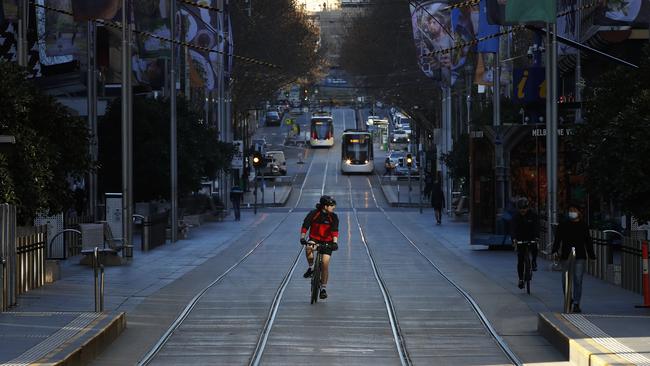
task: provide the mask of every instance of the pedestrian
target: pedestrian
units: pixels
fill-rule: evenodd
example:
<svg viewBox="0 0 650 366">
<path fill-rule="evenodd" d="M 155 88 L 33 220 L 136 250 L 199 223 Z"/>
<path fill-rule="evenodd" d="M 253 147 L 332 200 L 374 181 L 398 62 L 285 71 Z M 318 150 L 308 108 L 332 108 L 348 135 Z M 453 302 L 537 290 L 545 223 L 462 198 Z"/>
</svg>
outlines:
<svg viewBox="0 0 650 366">
<path fill-rule="evenodd" d="M 428 200 L 431 198 L 431 194 L 433 186 L 433 178 L 432 174 L 428 173 L 426 175 L 425 181 L 424 192 L 424 198 Z"/>
<path fill-rule="evenodd" d="M 572 203 L 568 208 L 567 219 L 560 223 L 557 230 L 552 250 L 553 256 L 559 256 L 562 261 L 562 267 L 565 272 L 570 270 L 571 263 L 570 256 L 573 250 L 575 250 L 575 260 L 573 264 L 573 278 L 569 279 L 573 284 L 573 288 L 571 300 L 572 308 L 572 312 L 577 313 L 581 313 L 580 303 L 582 292 L 582 282 L 586 266 L 587 257 L 592 260 L 596 258 L 587 223 L 582 218 L 582 214 L 579 207 Z M 563 293 L 565 290 L 565 284 L 563 279 Z"/>
<path fill-rule="evenodd" d="M 442 190 L 441 185 L 439 181 L 435 181 L 432 187 L 431 196 L 431 204 L 434 209 L 435 213 L 435 217 L 437 225 L 441 225 L 442 210 L 445 206 L 445 201 L 444 194 Z"/>
<path fill-rule="evenodd" d="M 391 161 L 389 157 L 386 157 L 385 160 L 385 169 L 384 176 L 388 175 L 391 176 L 392 176 L 393 167 Z"/>
<path fill-rule="evenodd" d="M 233 206 L 233 208 L 235 216 L 235 221 L 240 221 L 241 215 L 240 216 L 241 203 L 243 200 L 243 190 L 238 186 L 233 186 L 230 193 L 230 199 Z"/>
</svg>

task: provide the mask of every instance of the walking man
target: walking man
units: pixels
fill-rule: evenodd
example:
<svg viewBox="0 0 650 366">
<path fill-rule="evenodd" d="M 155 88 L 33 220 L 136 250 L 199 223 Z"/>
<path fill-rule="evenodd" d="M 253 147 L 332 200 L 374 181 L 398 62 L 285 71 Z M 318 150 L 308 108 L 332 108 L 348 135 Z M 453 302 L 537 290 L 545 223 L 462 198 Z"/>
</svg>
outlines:
<svg viewBox="0 0 650 366">
<path fill-rule="evenodd" d="M 434 209 L 435 213 L 436 224 L 439 225 L 441 224 L 442 210 L 445 206 L 444 194 L 442 190 L 440 182 L 436 181 L 433 185 L 431 193 L 431 204 Z"/>
<path fill-rule="evenodd" d="M 241 216 L 240 213 L 240 206 L 243 199 L 243 190 L 238 186 L 233 186 L 230 193 L 230 199 L 233 206 L 233 208 L 235 216 L 235 221 L 240 221 Z"/>
</svg>

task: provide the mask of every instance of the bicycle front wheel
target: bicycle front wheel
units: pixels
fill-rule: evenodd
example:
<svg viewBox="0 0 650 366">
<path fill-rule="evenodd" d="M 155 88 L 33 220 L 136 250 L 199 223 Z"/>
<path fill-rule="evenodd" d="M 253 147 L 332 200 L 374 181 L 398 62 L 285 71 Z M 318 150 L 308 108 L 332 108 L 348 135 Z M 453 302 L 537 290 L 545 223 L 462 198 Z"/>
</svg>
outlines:
<svg viewBox="0 0 650 366">
<path fill-rule="evenodd" d="M 317 251 L 315 255 L 314 268 L 311 281 L 311 304 L 317 303 L 318 299 L 319 291 L 321 284 L 320 252 L 319 254 Z"/>
</svg>

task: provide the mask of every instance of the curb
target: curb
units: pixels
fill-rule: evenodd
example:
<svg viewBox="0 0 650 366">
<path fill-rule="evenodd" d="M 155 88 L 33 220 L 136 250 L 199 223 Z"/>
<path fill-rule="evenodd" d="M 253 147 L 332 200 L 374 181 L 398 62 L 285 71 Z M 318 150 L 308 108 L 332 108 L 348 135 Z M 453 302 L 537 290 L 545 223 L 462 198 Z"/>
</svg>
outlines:
<svg viewBox="0 0 650 366">
<path fill-rule="evenodd" d="M 594 341 L 591 337 L 585 334 L 559 313 L 540 313 L 538 317 L 538 332 L 566 357 L 572 365 L 587 366 L 607 366 L 630 365 L 630 362 L 617 355 L 614 351 L 610 350 Z"/>
<path fill-rule="evenodd" d="M 126 327 L 126 316 L 124 312 L 111 312 L 102 314 L 98 319 L 94 321 L 56 349 L 34 363 L 40 365 L 74 366 L 87 364 L 95 358 L 119 336 Z"/>
</svg>

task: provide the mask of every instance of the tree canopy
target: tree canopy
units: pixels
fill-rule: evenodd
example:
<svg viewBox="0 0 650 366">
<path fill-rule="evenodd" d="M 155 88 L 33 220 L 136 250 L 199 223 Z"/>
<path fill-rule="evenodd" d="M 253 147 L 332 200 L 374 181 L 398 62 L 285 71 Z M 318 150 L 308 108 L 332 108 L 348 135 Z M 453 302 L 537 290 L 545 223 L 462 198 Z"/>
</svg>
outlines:
<svg viewBox="0 0 650 366">
<path fill-rule="evenodd" d="M 27 80 L 27 72 L 14 63 L 0 60 L 0 135 L 15 135 L 16 145 L 0 146 L 0 202 L 15 204 L 19 215 L 19 221 L 24 224 L 29 222 L 39 212 L 57 213 L 74 206 L 73 184 L 82 180 L 84 176 L 91 168 L 91 162 L 88 152 L 90 138 L 85 121 L 71 114 L 69 110 L 53 98 L 40 91 L 32 81 Z"/>
<path fill-rule="evenodd" d="M 649 50 L 646 46 L 645 55 L 638 70 L 619 67 L 604 74 L 595 81 L 590 89 L 585 112 L 586 124 L 579 127 L 572 142 L 581 155 L 582 168 L 586 174 L 587 187 L 591 192 L 619 202 L 623 211 L 628 212 L 643 221 L 650 220 L 650 172 L 645 164 L 650 154 L 650 92 L 650 71 Z"/>
<path fill-rule="evenodd" d="M 296 82 L 313 80 L 322 65 L 322 58 L 317 51 L 318 31 L 310 21 L 306 13 L 299 11 L 294 0 L 257 1 L 253 3 L 253 8 L 249 17 L 247 9 L 247 3 L 243 0 L 231 1 L 231 12 L 236 51 L 238 55 L 252 58 L 276 65 L 276 69 L 267 65 L 261 65 L 236 59 L 232 77 L 233 103 L 235 111 L 240 112 L 259 106 L 261 102 L 272 99 L 274 93 L 284 86 Z"/>
<path fill-rule="evenodd" d="M 170 109 L 169 101 L 142 97 L 134 97 L 134 161 L 133 165 L 134 183 L 134 195 L 136 201 L 146 201 L 170 197 L 170 136 L 169 131 Z M 183 197 L 201 188 L 202 179 L 215 179 L 218 172 L 229 169 L 234 151 L 232 144 L 219 141 L 216 129 L 204 124 L 202 114 L 191 107 L 185 99 L 179 98 L 177 103 L 178 145 L 178 174 L 179 195 Z M 121 102 L 118 98 L 110 107 L 106 115 L 100 122 L 99 180 L 101 192 L 121 192 Z"/>
</svg>

